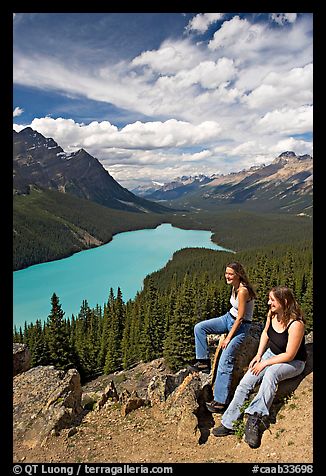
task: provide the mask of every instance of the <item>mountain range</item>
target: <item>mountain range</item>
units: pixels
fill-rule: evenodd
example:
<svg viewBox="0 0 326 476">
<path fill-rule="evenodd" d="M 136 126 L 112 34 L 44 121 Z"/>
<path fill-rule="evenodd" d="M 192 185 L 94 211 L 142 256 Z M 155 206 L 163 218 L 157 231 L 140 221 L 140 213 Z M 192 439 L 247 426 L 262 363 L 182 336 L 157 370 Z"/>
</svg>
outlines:
<svg viewBox="0 0 326 476">
<path fill-rule="evenodd" d="M 97 159 L 83 149 L 68 154 L 51 138 L 46 138 L 41 134 L 31 128 L 27 127 L 19 132 L 13 131 L 13 184 L 14 194 L 24 194 L 29 193 L 31 187 L 53 190 L 73 195 L 77 197 L 87 199 L 108 207 L 127 211 L 160 213 L 167 211 L 166 207 L 137 196 L 116 182 Z"/>
<path fill-rule="evenodd" d="M 152 185 L 147 189 L 134 189 L 133 192 L 152 200 L 163 201 L 167 203 L 185 207 L 200 207 L 205 209 L 223 205 L 240 205 L 249 208 L 261 210 L 273 210 L 289 212 L 300 212 L 308 214 L 312 212 L 313 177 L 313 159 L 309 154 L 298 156 L 292 151 L 287 151 L 282 153 L 267 165 L 254 166 L 249 169 L 227 174 L 215 174 L 209 177 L 202 175 L 191 177 L 183 176 L 160 186 L 156 186 L 154 191 Z"/>
</svg>

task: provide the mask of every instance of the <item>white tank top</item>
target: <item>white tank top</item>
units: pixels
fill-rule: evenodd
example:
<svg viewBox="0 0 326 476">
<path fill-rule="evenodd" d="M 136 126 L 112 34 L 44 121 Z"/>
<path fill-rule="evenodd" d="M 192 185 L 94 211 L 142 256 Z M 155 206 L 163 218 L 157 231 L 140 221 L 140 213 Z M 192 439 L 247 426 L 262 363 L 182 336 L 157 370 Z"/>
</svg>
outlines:
<svg viewBox="0 0 326 476">
<path fill-rule="evenodd" d="M 252 300 L 246 302 L 245 313 L 243 317 L 243 319 L 247 321 L 251 321 L 252 319 L 254 307 L 254 299 L 250 299 Z M 230 312 L 233 317 L 238 317 L 238 304 L 239 306 L 238 299 L 238 294 L 236 298 L 234 297 L 233 293 L 231 293 L 230 302 L 232 307 L 231 308 L 229 312 Z"/>
</svg>

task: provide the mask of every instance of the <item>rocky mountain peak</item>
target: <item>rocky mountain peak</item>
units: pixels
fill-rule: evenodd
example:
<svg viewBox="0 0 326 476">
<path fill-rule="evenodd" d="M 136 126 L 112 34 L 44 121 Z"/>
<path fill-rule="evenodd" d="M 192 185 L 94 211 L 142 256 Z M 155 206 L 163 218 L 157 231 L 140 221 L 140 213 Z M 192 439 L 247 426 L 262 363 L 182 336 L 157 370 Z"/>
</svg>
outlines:
<svg viewBox="0 0 326 476">
<path fill-rule="evenodd" d="M 123 188 L 109 173 L 98 160 L 82 148 L 68 155 L 52 138 L 47 138 L 32 128 L 28 127 L 13 136 L 13 176 L 14 194 L 29 193 L 30 188 L 34 186 L 45 189 L 55 190 L 93 201 L 108 207 L 132 211 L 144 212 L 151 211 L 158 212 L 167 211 L 165 207 L 140 198 Z"/>
<path fill-rule="evenodd" d="M 288 157 L 286 158 L 292 157 L 296 157 L 296 154 L 292 151 L 284 151 L 286 152 L 283 152 L 278 156 L 279 158 L 284 157 Z"/>
<path fill-rule="evenodd" d="M 298 156 L 292 151 L 285 151 L 287 152 L 283 152 L 271 163 L 275 164 L 284 165 L 290 163 L 296 163 L 299 161 L 308 160 L 312 160 L 312 157 L 308 154 Z"/>
</svg>

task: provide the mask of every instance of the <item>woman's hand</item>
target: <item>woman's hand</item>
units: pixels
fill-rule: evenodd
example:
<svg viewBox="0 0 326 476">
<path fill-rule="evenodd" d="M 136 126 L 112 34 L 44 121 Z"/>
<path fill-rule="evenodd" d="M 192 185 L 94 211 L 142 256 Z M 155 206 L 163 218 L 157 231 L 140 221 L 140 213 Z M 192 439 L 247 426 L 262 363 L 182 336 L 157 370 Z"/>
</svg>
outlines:
<svg viewBox="0 0 326 476">
<path fill-rule="evenodd" d="M 250 370 L 256 363 L 260 362 L 261 358 L 261 356 L 257 354 L 250 362 L 249 365 Z"/>
<path fill-rule="evenodd" d="M 224 349 L 226 348 L 229 343 L 231 339 L 232 338 L 226 337 L 225 338 L 221 344 L 221 348 Z"/>
<path fill-rule="evenodd" d="M 259 374 L 268 364 L 267 365 L 265 359 L 264 361 L 256 362 L 250 369 L 251 373 L 257 376 L 259 375 Z"/>
</svg>

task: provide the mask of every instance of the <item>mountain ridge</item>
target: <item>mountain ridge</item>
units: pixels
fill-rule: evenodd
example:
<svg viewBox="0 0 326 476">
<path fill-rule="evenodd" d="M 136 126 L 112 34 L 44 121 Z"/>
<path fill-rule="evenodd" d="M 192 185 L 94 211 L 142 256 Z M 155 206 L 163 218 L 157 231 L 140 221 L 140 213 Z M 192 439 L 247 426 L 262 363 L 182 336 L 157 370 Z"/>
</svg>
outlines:
<svg viewBox="0 0 326 476">
<path fill-rule="evenodd" d="M 68 193 L 78 197 L 87 199 L 111 208 L 143 213 L 152 212 L 159 213 L 166 212 L 167 208 L 161 205 L 136 196 L 131 192 L 120 185 L 109 173 L 98 160 L 83 149 L 67 154 L 52 138 L 48 138 L 28 127 L 18 133 L 14 130 L 13 137 L 13 188 L 14 194 L 28 194 L 32 186 L 59 191 L 63 193 Z"/>
<path fill-rule="evenodd" d="M 240 204 L 248 208 L 255 208 L 271 210 L 312 213 L 313 173 L 313 158 L 307 154 L 298 156 L 292 151 L 287 151 L 282 153 L 267 165 L 263 164 L 227 174 L 214 174 L 210 176 L 181 177 L 180 180 L 176 179 L 148 194 L 143 190 L 141 195 L 149 199 L 176 205 L 180 207 L 185 206 L 196 208 L 200 207 L 204 209 L 212 206 Z"/>
</svg>

